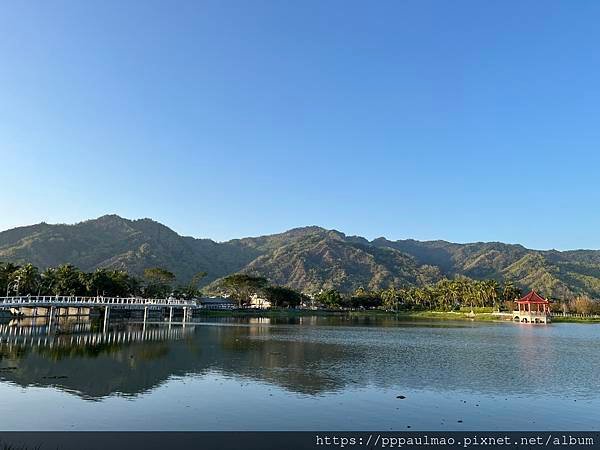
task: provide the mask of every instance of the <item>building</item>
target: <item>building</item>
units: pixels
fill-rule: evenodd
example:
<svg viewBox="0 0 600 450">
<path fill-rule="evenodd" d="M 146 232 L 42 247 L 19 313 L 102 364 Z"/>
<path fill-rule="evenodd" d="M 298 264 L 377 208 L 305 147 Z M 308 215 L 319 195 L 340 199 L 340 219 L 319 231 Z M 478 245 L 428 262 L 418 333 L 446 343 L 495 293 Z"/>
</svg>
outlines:
<svg viewBox="0 0 600 450">
<path fill-rule="evenodd" d="M 272 305 L 270 301 L 262 297 L 261 298 L 258 294 L 254 294 L 250 297 L 250 301 L 249 308 L 266 309 L 271 308 Z"/>
<path fill-rule="evenodd" d="M 230 299 L 223 297 L 202 297 L 197 300 L 199 307 L 206 309 L 213 310 L 234 309 L 236 305 L 235 306 L 235 302 Z"/>
<path fill-rule="evenodd" d="M 550 302 L 539 295 L 534 291 L 531 292 L 516 302 L 518 309 L 513 312 L 514 320 L 524 323 L 548 323 L 551 321 L 550 306 Z"/>
</svg>

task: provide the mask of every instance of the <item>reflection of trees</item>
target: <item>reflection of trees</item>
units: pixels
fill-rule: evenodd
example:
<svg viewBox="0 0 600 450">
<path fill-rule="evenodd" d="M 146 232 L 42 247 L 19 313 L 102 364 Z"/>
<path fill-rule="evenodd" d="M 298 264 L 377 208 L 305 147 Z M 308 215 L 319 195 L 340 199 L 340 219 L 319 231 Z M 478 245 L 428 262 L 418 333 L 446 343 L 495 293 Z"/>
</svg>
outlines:
<svg viewBox="0 0 600 450">
<path fill-rule="evenodd" d="M 117 393 L 124 395 L 138 395 L 163 383 L 171 377 L 192 374 L 218 373 L 237 378 L 272 383 L 296 393 L 314 395 L 333 392 L 351 385 L 358 387 L 375 386 L 382 388 L 426 389 L 433 391 L 463 390 L 490 395 L 508 392 L 528 394 L 547 391 L 547 385 L 563 385 L 565 390 L 582 389 L 591 383 L 580 383 L 581 389 L 573 385 L 581 381 L 593 379 L 594 364 L 600 363 L 600 356 L 585 354 L 597 341 L 582 341 L 584 345 L 575 348 L 559 335 L 545 336 L 544 328 L 523 330 L 511 324 L 474 325 L 443 322 L 428 325 L 422 322 L 399 324 L 393 320 L 329 318 L 300 317 L 259 322 L 248 319 L 229 324 L 230 320 L 214 320 L 221 324 L 197 326 L 184 340 L 123 343 L 94 347 L 54 349 L 13 347 L 10 351 L 0 345 L 0 378 L 23 385 L 56 386 L 94 399 Z M 557 380 L 566 376 L 565 364 L 573 365 L 577 378 Z M 18 370 L 1 370 L 16 365 Z"/>
<path fill-rule="evenodd" d="M 157 343 L 152 346 L 145 346 L 137 353 L 137 357 L 142 361 L 147 361 L 158 360 L 164 358 L 168 354 L 169 350 L 169 346 L 161 343 Z"/>
<path fill-rule="evenodd" d="M 210 357 L 215 364 L 211 369 L 231 375 L 266 381 L 277 384 L 289 390 L 309 394 L 314 394 L 325 391 L 334 391 L 343 386 L 343 381 L 318 369 L 319 361 L 325 361 L 329 364 L 339 360 L 341 355 L 336 345 L 324 345 L 300 341 L 283 341 L 271 339 L 274 328 L 250 325 L 233 327 L 211 327 L 208 331 L 214 334 L 221 346 L 215 351 L 205 352 L 204 356 Z"/>
<path fill-rule="evenodd" d="M 194 373 L 220 372 L 227 375 L 276 383 L 290 390 L 308 394 L 335 390 L 342 384 L 340 380 L 316 369 L 319 360 L 335 361 L 341 355 L 331 346 L 298 341 L 288 342 L 269 339 L 273 328 L 259 324 L 249 324 L 240 326 L 203 326 L 197 328 L 192 336 L 179 341 L 120 343 L 102 344 L 91 346 L 82 345 L 49 347 L 13 347 L 10 356 L 12 363 L 18 366 L 18 370 L 7 372 L 0 371 L 0 378 L 12 381 L 24 386 L 31 385 L 52 385 L 92 398 L 98 398 L 116 393 L 127 395 L 136 395 L 155 387 L 171 377 Z"/>
<path fill-rule="evenodd" d="M 115 354 L 121 351 L 121 345 L 117 344 L 98 344 L 91 346 L 81 345 L 49 347 L 45 346 L 37 348 L 36 351 L 39 355 L 47 358 L 53 361 L 58 361 L 63 359 L 82 358 L 96 358 L 101 355 L 110 354 Z"/>
<path fill-rule="evenodd" d="M 4 361 L 18 360 L 24 358 L 30 351 L 30 347 L 24 346 L 14 346 L 8 347 L 0 345 L 0 370 Z"/>
</svg>

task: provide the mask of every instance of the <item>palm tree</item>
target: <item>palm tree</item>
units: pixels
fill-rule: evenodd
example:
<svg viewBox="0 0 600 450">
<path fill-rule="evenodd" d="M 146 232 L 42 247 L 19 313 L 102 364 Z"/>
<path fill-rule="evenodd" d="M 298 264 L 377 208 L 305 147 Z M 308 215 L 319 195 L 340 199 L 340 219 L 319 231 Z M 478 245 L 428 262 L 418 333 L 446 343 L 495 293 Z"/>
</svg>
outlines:
<svg viewBox="0 0 600 450">
<path fill-rule="evenodd" d="M 415 304 L 419 306 L 423 306 L 427 299 L 427 294 L 425 290 L 425 288 L 415 288 L 414 293 Z"/>
<path fill-rule="evenodd" d="M 8 296 L 12 287 L 11 285 L 11 281 L 13 277 L 13 273 L 20 267 L 16 265 L 11 263 L 0 263 L 0 293 L 4 293 L 6 290 L 6 295 Z"/>
<path fill-rule="evenodd" d="M 391 310 L 398 311 L 398 293 L 394 287 L 392 285 L 387 289 L 382 291 L 380 295 L 381 295 L 382 304 L 385 309 Z"/>
<path fill-rule="evenodd" d="M 495 280 L 488 280 L 484 282 L 485 295 L 489 305 L 490 302 L 495 310 L 496 309 L 497 301 L 499 295 L 500 287 L 499 283 Z"/>
<path fill-rule="evenodd" d="M 455 306 L 458 302 L 461 295 L 462 289 L 461 282 L 458 280 L 453 280 L 449 286 L 449 293 L 452 300 L 452 307 L 454 308 Z"/>
<path fill-rule="evenodd" d="M 31 264 L 27 264 L 14 271 L 12 277 L 12 281 L 17 281 L 17 295 L 21 294 L 25 294 L 29 295 L 37 293 L 41 282 L 41 277 L 37 268 Z"/>
</svg>

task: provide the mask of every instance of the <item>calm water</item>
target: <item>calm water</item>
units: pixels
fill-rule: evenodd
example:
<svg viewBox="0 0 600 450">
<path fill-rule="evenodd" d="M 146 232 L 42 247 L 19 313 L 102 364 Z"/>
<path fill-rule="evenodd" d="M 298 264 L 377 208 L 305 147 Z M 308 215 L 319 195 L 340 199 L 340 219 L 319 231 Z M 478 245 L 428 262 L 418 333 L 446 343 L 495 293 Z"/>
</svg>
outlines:
<svg viewBox="0 0 600 450">
<path fill-rule="evenodd" d="M 61 322 L 49 332 L 43 324 L 4 322 L 0 327 L 0 415 L 2 430 L 361 430 L 370 429 L 455 430 L 600 429 L 600 326 L 556 323 L 548 326 L 455 322 L 402 322 L 387 320 L 309 317 L 285 320 L 263 319 L 216 319 L 186 325 L 146 324 L 127 322 L 113 323 L 105 335 L 98 323 Z"/>
</svg>

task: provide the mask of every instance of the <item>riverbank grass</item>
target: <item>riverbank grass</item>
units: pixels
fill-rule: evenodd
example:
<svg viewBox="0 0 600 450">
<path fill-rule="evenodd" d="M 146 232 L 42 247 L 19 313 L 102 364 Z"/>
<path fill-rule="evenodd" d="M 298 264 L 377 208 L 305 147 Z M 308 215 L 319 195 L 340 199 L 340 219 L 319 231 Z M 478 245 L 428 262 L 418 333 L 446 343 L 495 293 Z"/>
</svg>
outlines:
<svg viewBox="0 0 600 450">
<path fill-rule="evenodd" d="M 360 311 L 326 310 L 321 309 L 315 310 L 273 308 L 264 310 L 260 309 L 211 310 L 204 310 L 199 313 L 200 317 L 270 317 L 275 318 L 317 316 L 336 316 L 386 318 L 394 317 L 400 319 L 413 320 L 462 320 L 496 322 L 512 321 L 512 314 L 500 314 L 493 312 L 491 308 L 467 309 L 462 309 L 458 311 L 437 311 L 433 310 L 407 311 L 364 310 Z M 553 316 L 552 323 L 600 323 L 600 318 L 584 317 L 569 317 Z"/>
</svg>

